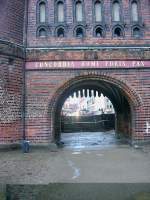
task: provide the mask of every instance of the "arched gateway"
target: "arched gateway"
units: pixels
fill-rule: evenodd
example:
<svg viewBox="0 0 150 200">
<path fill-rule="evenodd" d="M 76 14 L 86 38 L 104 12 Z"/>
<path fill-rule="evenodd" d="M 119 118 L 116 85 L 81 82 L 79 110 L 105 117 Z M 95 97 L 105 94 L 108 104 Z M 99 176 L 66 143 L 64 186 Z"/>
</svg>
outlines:
<svg viewBox="0 0 150 200">
<path fill-rule="evenodd" d="M 97 91 L 107 97 L 112 102 L 115 112 L 115 130 L 117 134 L 122 135 L 128 138 L 132 141 L 137 140 L 142 141 L 149 137 L 149 108 L 148 110 L 149 103 L 147 100 L 147 96 L 141 86 L 142 81 L 145 80 L 148 89 L 147 70 L 147 66 L 149 66 L 149 62 L 143 61 L 142 62 L 136 61 L 92 61 L 48 61 L 46 62 L 28 62 L 26 65 L 26 97 L 27 95 L 26 104 L 26 125 L 25 130 L 27 139 L 34 143 L 45 143 L 58 142 L 61 137 L 61 113 L 62 107 L 66 99 L 75 92 L 85 90 Z M 140 70 L 134 71 L 138 64 Z"/>
<path fill-rule="evenodd" d="M 116 119 L 115 126 L 115 130 L 117 134 L 121 134 L 126 137 L 127 137 L 131 140 L 135 140 L 135 132 L 137 124 L 136 122 L 137 112 L 142 105 L 142 102 L 138 94 L 131 88 L 133 87 L 128 86 L 128 83 L 122 81 L 115 77 L 110 76 L 102 74 L 89 74 L 77 76 L 67 81 L 61 86 L 58 88 L 54 94 L 49 106 L 49 113 L 51 121 L 52 141 L 56 142 L 60 140 L 61 132 L 61 110 L 64 103 L 67 98 L 75 92 L 82 89 L 88 89 L 95 90 L 99 91 L 109 98 L 113 105 L 114 106 Z"/>
<path fill-rule="evenodd" d="M 23 139 L 28 140 L 33 144 L 49 144 L 50 142 L 59 140 L 60 136 L 60 112 L 64 101 L 72 92 L 88 88 L 95 91 L 99 91 L 110 99 L 115 109 L 116 119 L 116 132 L 128 136 L 131 140 L 146 141 L 150 141 L 150 44 L 150 25 L 149 21 L 150 15 L 150 0 L 139 0 L 125 1 L 106 1 L 103 5 L 103 1 L 61 1 L 35 0 L 25 1 L 15 0 L 13 1 L 2 1 L 1 23 L 0 40 L 0 145 L 9 145 L 20 144 Z M 78 21 L 75 10 L 77 2 L 82 2 L 82 9 L 79 9 L 79 18 L 83 20 Z M 119 2 L 119 12 L 113 9 L 113 3 Z M 99 14 L 97 14 L 97 8 L 101 8 Z M 112 19 L 117 16 L 117 21 Z"/>
</svg>

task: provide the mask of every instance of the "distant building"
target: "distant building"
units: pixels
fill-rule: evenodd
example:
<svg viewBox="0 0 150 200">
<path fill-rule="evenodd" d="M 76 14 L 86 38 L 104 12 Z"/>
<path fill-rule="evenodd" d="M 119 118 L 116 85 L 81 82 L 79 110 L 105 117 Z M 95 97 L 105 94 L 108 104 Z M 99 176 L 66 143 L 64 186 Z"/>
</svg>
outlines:
<svg viewBox="0 0 150 200">
<path fill-rule="evenodd" d="M 88 92 L 87 96 L 83 95 L 81 98 L 80 92 L 77 97 L 75 92 L 74 95 L 69 97 L 65 102 L 62 108 L 62 115 L 74 116 L 81 115 L 94 115 L 107 114 L 114 113 L 114 109 L 112 104 L 110 100 L 106 97 L 102 96 L 104 95 L 102 93 L 99 97 L 98 94 L 97 90 L 95 94 L 95 96 L 93 91 L 91 91 L 91 95 L 90 97 Z"/>
</svg>

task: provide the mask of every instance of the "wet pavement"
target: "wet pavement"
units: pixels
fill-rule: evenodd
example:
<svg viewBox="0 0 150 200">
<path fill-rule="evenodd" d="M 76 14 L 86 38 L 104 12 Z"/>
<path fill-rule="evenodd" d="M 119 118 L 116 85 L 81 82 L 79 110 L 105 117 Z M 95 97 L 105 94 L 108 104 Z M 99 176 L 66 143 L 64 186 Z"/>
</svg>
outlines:
<svg viewBox="0 0 150 200">
<path fill-rule="evenodd" d="M 119 145 L 127 144 L 127 140 L 123 139 L 117 139 L 116 135 L 114 130 L 110 131 L 100 132 L 85 132 L 67 133 L 62 133 L 61 136 L 61 141 L 63 142 L 64 146 L 64 148 L 69 149 L 75 150 L 76 149 L 81 149 L 81 150 L 85 149 L 89 150 L 100 149 L 111 147 L 115 147 Z"/>
<path fill-rule="evenodd" d="M 31 152 L 24 154 L 21 150 L 6 151 L 4 152 L 0 151 L 0 183 L 7 184 L 38 184 L 61 183 L 150 183 L 150 150 L 149 146 L 143 149 L 135 149 L 129 145 L 116 140 L 114 132 L 108 133 L 80 133 L 67 135 L 63 135 L 62 140 L 64 140 L 64 148 L 57 149 L 53 152 L 48 148 L 42 147 L 37 149 L 31 148 Z"/>
</svg>

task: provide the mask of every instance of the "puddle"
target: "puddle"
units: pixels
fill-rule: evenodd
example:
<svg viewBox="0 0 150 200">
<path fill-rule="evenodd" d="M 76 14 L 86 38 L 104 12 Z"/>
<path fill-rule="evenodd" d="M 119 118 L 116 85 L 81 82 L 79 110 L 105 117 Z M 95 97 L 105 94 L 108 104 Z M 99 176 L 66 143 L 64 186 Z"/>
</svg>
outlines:
<svg viewBox="0 0 150 200">
<path fill-rule="evenodd" d="M 96 154 L 96 155 L 101 157 L 105 155 L 102 154 Z"/>
<path fill-rule="evenodd" d="M 80 152 L 74 152 L 71 154 L 76 155 L 78 155 L 82 153 Z"/>
<path fill-rule="evenodd" d="M 73 150 L 88 149 L 93 149 L 109 147 L 115 146 L 120 144 L 124 144 L 122 143 L 124 142 L 116 138 L 115 132 L 113 129 L 112 131 L 104 132 L 85 132 L 67 133 L 62 133 L 62 135 L 61 139 L 64 144 L 64 148 L 75 149 Z"/>
</svg>

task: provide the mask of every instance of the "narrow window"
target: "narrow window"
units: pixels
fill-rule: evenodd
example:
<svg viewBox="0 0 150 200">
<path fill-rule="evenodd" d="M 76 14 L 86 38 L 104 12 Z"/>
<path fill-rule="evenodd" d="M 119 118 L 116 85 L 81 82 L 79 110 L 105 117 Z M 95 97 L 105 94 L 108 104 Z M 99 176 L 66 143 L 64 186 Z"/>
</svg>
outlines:
<svg viewBox="0 0 150 200">
<path fill-rule="evenodd" d="M 79 38 L 83 38 L 84 34 L 83 33 L 83 29 L 81 28 L 77 28 L 76 33 L 76 37 Z"/>
<path fill-rule="evenodd" d="M 113 3 L 113 7 L 112 11 L 113 13 L 112 12 L 113 17 L 113 21 L 120 21 L 120 5 L 118 1 L 116 1 Z"/>
<path fill-rule="evenodd" d="M 46 37 L 46 30 L 43 28 L 42 27 L 39 31 L 39 36 L 42 37 Z"/>
<path fill-rule="evenodd" d="M 114 37 L 123 37 L 123 33 L 121 29 L 122 28 L 117 27 L 116 29 L 115 27 L 114 33 Z"/>
<path fill-rule="evenodd" d="M 63 28 L 59 28 L 57 31 L 57 37 L 59 37 L 63 38 L 64 36 L 64 29 Z"/>
<path fill-rule="evenodd" d="M 46 6 L 44 2 L 43 2 L 39 4 L 39 12 L 40 18 L 39 18 L 41 23 L 44 23 L 46 20 Z"/>
<path fill-rule="evenodd" d="M 76 21 L 79 22 L 83 21 L 83 14 L 82 5 L 81 1 L 77 1 L 76 4 Z"/>
<path fill-rule="evenodd" d="M 96 1 L 94 6 L 95 12 L 95 21 L 97 22 L 101 22 L 102 20 L 102 6 L 100 1 Z"/>
<path fill-rule="evenodd" d="M 141 32 L 139 28 L 137 27 L 133 29 L 133 37 L 135 38 L 139 38 L 141 36 Z"/>
<path fill-rule="evenodd" d="M 133 1 L 131 5 L 132 21 L 137 22 L 138 20 L 138 6 L 136 1 Z"/>
<path fill-rule="evenodd" d="M 95 36 L 98 37 L 103 37 L 103 32 L 101 28 L 99 27 L 98 27 L 95 32 Z"/>
<path fill-rule="evenodd" d="M 63 2 L 58 2 L 57 7 L 57 12 L 58 22 L 64 22 L 64 6 Z"/>
</svg>

